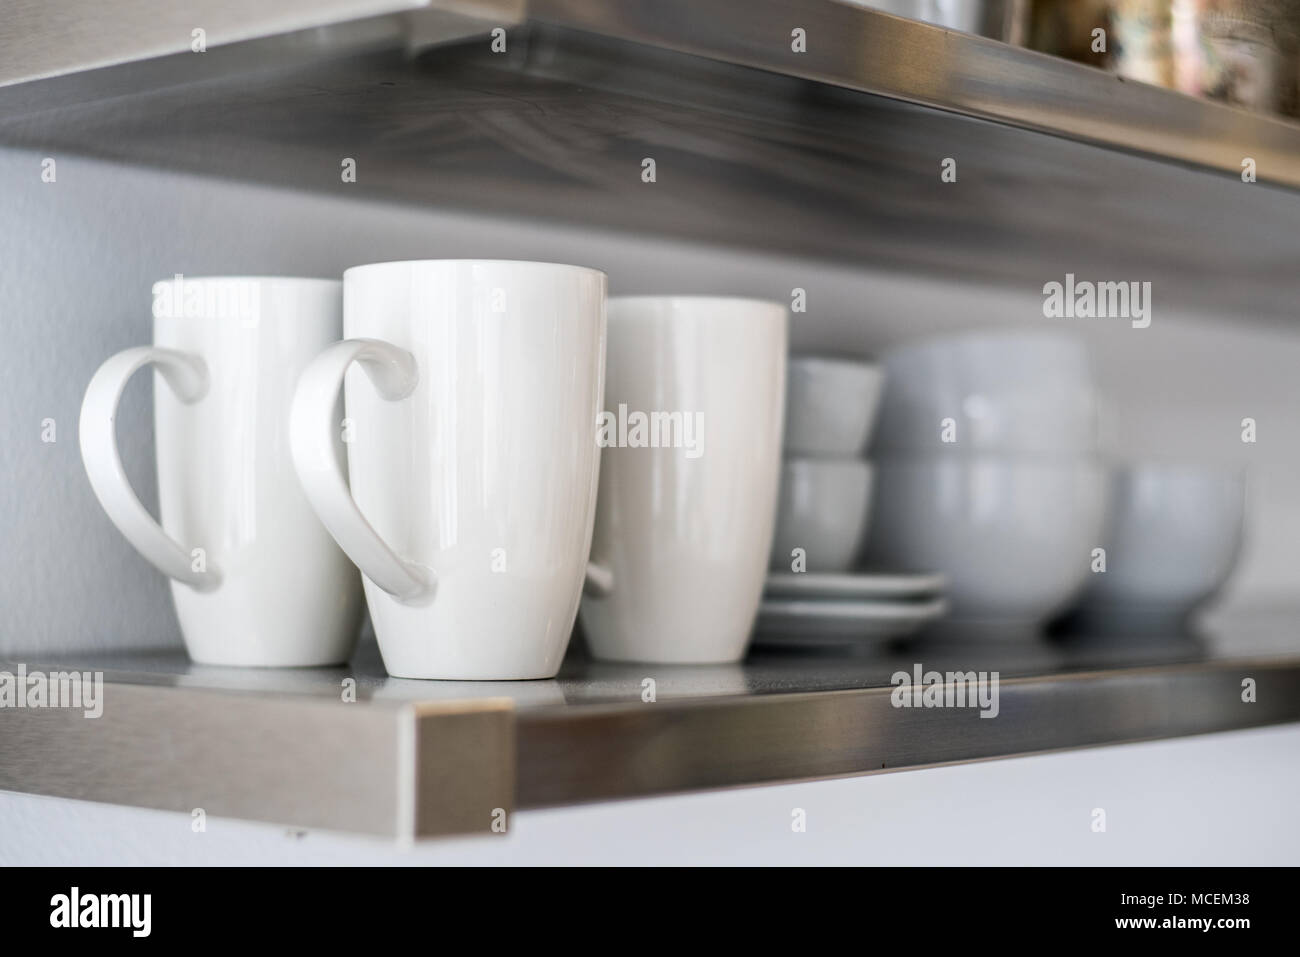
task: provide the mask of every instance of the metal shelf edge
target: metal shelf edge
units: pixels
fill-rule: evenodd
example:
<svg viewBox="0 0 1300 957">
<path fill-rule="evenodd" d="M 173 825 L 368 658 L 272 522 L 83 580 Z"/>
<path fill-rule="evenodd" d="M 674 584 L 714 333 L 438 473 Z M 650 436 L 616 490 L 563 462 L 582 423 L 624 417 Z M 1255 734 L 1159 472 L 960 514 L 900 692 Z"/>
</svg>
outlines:
<svg viewBox="0 0 1300 957">
<path fill-rule="evenodd" d="M 0 789 L 140 807 L 406 839 L 444 835 L 501 833 L 514 810 L 670 794 L 694 790 L 829 778 L 1255 727 L 1300 720 L 1300 656 L 1285 655 L 1036 675 L 999 682 L 996 718 L 982 718 L 978 707 L 899 708 L 885 686 L 675 698 L 524 706 L 506 696 L 425 701 L 368 699 L 346 704 L 320 693 L 276 693 L 151 683 L 144 674 L 106 680 L 105 713 L 97 720 L 60 707 L 0 709 Z M 1254 701 L 1243 700 L 1244 678 L 1254 679 Z"/>
<path fill-rule="evenodd" d="M 1300 720 L 1300 660 L 1244 660 L 1010 679 L 1000 684 L 997 717 L 983 719 L 977 708 L 897 708 L 891 701 L 892 688 L 760 695 L 745 698 L 520 713 L 518 731 L 518 807 L 531 808 L 714 788 L 826 778 L 1232 730 Z M 1242 678 L 1255 680 L 1255 701 L 1243 701 Z"/>
</svg>

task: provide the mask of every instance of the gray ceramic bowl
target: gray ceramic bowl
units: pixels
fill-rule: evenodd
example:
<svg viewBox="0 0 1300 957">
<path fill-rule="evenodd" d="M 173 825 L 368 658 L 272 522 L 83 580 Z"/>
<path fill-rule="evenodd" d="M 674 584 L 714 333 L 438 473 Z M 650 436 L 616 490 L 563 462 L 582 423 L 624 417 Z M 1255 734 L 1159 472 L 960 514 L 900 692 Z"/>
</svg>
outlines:
<svg viewBox="0 0 1300 957">
<path fill-rule="evenodd" d="M 874 471 L 868 462 L 851 459 L 788 459 L 784 462 L 776 525 L 770 560 L 772 570 L 791 572 L 795 549 L 801 549 L 807 572 L 846 572 L 855 564 L 867 531 Z"/>
<path fill-rule="evenodd" d="M 1180 631 L 1193 611 L 1220 590 L 1235 566 L 1241 548 L 1245 500 L 1243 476 L 1237 471 L 1187 465 L 1146 464 L 1118 469 L 1111 474 L 1108 518 L 1099 544 L 1106 549 L 1106 571 L 1092 574 L 1071 616 L 1077 627 L 1130 631 Z"/>
<path fill-rule="evenodd" d="M 868 361 L 805 356 L 790 358 L 787 369 L 786 413 L 784 449 L 787 456 L 835 457 L 858 458 L 863 456 L 872 435 L 884 379 L 883 370 Z"/>
</svg>

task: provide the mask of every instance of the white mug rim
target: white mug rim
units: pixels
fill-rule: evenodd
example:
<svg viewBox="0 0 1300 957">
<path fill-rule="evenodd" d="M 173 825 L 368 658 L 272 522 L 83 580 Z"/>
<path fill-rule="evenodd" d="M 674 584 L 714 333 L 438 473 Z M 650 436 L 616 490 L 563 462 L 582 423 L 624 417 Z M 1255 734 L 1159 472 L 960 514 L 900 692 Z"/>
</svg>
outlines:
<svg viewBox="0 0 1300 957">
<path fill-rule="evenodd" d="M 180 274 L 169 278 L 155 281 L 149 288 L 153 298 L 153 321 L 157 330 L 171 323 L 191 324 L 201 322 L 221 324 L 239 322 L 245 327 L 272 319 L 282 322 L 291 321 L 295 324 L 321 321 L 332 324 L 337 322 L 336 311 L 342 307 L 343 285 L 340 280 L 307 277 L 267 276 L 190 276 Z M 158 297 L 162 288 L 175 286 L 179 279 L 182 287 L 174 295 L 182 297 L 197 289 L 201 295 L 224 294 L 226 289 L 248 286 L 252 288 L 252 297 L 257 303 L 250 315 L 229 315 L 203 308 L 198 315 L 188 315 L 184 308 L 158 311 Z M 260 314 L 278 297 L 288 297 L 294 302 L 288 317 L 278 314 L 279 310 L 271 310 L 275 315 L 265 317 Z M 307 307 L 308 314 L 304 316 L 301 307 Z M 322 305 L 324 310 L 313 314 Z"/>
<path fill-rule="evenodd" d="M 644 294 L 642 295 L 625 295 L 609 297 L 609 303 L 643 304 L 658 303 L 689 305 L 726 304 L 774 307 L 783 311 L 789 310 L 783 301 L 744 296 L 715 295 L 707 294 L 696 295 L 662 294 Z"/>
<path fill-rule="evenodd" d="M 602 270 L 587 266 L 544 261 L 498 259 L 448 258 L 444 259 L 417 259 L 395 260 L 361 264 L 348 267 L 342 274 L 345 282 L 350 274 L 366 270 L 388 267 L 409 266 L 474 265 L 495 266 L 525 266 L 567 270 L 591 274 L 607 280 L 607 274 Z"/>
</svg>

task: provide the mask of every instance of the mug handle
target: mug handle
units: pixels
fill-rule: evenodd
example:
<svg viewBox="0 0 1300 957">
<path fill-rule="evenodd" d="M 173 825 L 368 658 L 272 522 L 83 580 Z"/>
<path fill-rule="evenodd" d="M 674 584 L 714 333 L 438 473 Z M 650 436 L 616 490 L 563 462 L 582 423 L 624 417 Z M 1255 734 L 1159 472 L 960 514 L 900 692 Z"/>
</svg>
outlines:
<svg viewBox="0 0 1300 957">
<path fill-rule="evenodd" d="M 397 401 L 411 394 L 418 382 L 417 362 L 409 352 L 381 340 L 358 338 L 333 343 L 313 359 L 299 378 L 290 412 L 290 442 L 294 465 L 305 494 L 325 527 L 356 566 L 385 592 L 406 603 L 419 604 L 431 599 L 436 589 L 436 578 L 432 570 L 399 557 L 370 524 L 357 506 L 336 459 L 332 416 L 347 370 L 354 361 L 360 365 L 384 400 Z"/>
<path fill-rule="evenodd" d="M 587 566 L 584 584 L 584 594 L 593 598 L 605 598 L 611 595 L 614 589 L 614 579 L 612 570 L 604 566 L 589 562 Z"/>
<path fill-rule="evenodd" d="M 157 347 L 135 347 L 112 356 L 99 367 L 87 387 L 80 414 L 79 439 L 84 467 L 95 495 L 111 521 L 137 551 L 164 574 L 204 592 L 214 589 L 221 583 L 221 572 L 209 558 L 203 571 L 193 569 L 192 550 L 169 536 L 145 509 L 130 486 L 117 449 L 115 431 L 116 413 L 122 392 L 134 372 L 152 364 L 183 404 L 194 404 L 206 394 L 209 385 L 206 365 L 199 356 Z"/>
<path fill-rule="evenodd" d="M 360 364 L 383 399 L 395 402 L 411 394 L 418 382 L 418 367 L 412 354 L 382 340 L 358 338 L 337 342 L 323 350 L 308 366 L 299 379 L 291 408 L 290 441 L 295 468 L 307 497 L 323 524 L 358 568 L 379 587 L 402 602 L 419 605 L 432 599 L 437 585 L 433 570 L 398 556 L 361 513 L 335 460 L 331 416 L 348 367 L 354 362 Z M 588 594 L 607 595 L 612 590 L 612 573 L 603 567 L 588 564 L 585 588 Z"/>
</svg>

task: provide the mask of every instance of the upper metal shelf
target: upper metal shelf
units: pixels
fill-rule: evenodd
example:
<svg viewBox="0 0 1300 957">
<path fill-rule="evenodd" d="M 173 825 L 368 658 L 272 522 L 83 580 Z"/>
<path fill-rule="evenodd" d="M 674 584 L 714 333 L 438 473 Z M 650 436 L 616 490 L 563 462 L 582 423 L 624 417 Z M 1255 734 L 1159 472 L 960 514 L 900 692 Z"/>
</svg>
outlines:
<svg viewBox="0 0 1300 957">
<path fill-rule="evenodd" d="M 1293 240 L 1300 217 L 1300 125 L 1116 78 L 1093 68 L 831 0 L 437 0 L 296 0 L 273 18 L 199 2 L 200 15 L 151 19 L 154 2 L 111 4 L 118 45 L 110 55 L 90 30 L 76 33 L 69 48 L 48 42 L 61 19 L 47 15 L 11 16 L 0 33 L 0 143 L 53 154 L 62 151 L 314 190 L 678 236 L 841 262 L 1040 288 L 1065 273 L 1151 280 L 1164 304 L 1241 317 L 1292 317 L 1296 298 Z M 190 19 L 207 25 L 208 52 L 188 52 Z M 354 184 L 340 183 L 339 157 L 354 157 L 363 173 Z M 644 157 L 655 157 L 659 181 L 649 189 L 639 174 Z M 941 162 L 956 160 L 957 182 L 941 182 Z M 490 32 L 506 29 L 506 52 L 491 50 Z M 807 52 L 790 49 L 794 29 L 805 31 Z M 1245 159 L 1253 159 L 1258 183 L 1241 181 Z M 70 0 L 49 0 L 41 9 L 61 11 Z M 116 64 L 76 73 L 75 65 Z"/>
<path fill-rule="evenodd" d="M 272 7 L 193 0 L 185 4 L 119 0 L 87 9 L 75 0 L 0 1 L 0 87 L 193 51 L 196 30 L 213 47 L 275 37 L 278 51 L 318 52 L 400 40 L 410 47 L 426 47 L 533 21 L 823 83 L 1094 143 L 1239 174 L 1244 156 L 1257 159 L 1260 180 L 1300 187 L 1300 125 L 1154 87 L 1002 42 L 902 18 L 843 0 L 670 0 L 287 0 Z M 803 50 L 794 50 L 793 32 L 803 33 Z"/>
<path fill-rule="evenodd" d="M 563 26 L 824 83 L 1078 140 L 1240 174 L 1244 156 L 1256 159 L 1261 180 L 1300 187 L 1300 125 L 1187 96 L 987 38 L 941 28 L 835 0 L 790 3 L 783 0 L 645 2 L 641 0 L 531 0 L 530 16 Z M 805 30 L 807 52 L 794 52 L 791 37 L 794 28 Z"/>
</svg>

